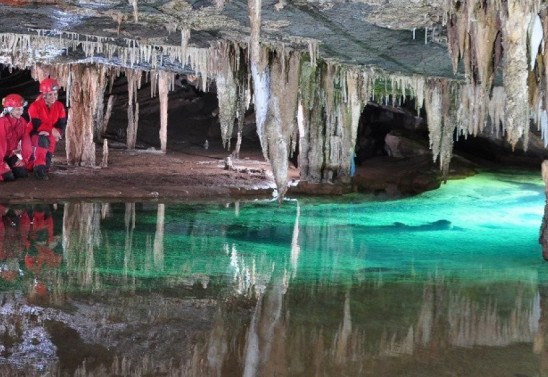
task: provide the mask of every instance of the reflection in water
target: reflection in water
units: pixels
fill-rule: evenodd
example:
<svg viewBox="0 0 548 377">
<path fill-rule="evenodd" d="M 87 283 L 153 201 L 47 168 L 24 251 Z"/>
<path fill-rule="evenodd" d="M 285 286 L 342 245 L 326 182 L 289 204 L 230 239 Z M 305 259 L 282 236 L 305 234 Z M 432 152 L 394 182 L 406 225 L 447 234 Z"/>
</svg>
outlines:
<svg viewBox="0 0 548 377">
<path fill-rule="evenodd" d="M 95 270 L 95 251 L 101 247 L 101 229 L 100 225 L 101 217 L 101 208 L 99 204 L 95 203 L 68 203 L 64 205 L 63 226 L 63 246 L 67 270 L 73 271 L 75 281 L 81 288 L 85 289 L 100 288 L 100 277 Z"/>
<path fill-rule="evenodd" d="M 521 181 L 502 180 L 499 186 L 481 180 L 481 191 L 471 183 L 449 184 L 438 192 L 407 200 L 378 203 L 364 200 L 335 204 L 309 200 L 278 203 L 257 202 L 228 205 L 173 205 L 150 203 L 68 203 L 57 206 L 5 206 L 0 209 L 0 340 L 0 375 L 23 371 L 27 374 L 130 375 L 239 376 L 341 376 L 447 375 L 486 376 L 545 375 L 548 371 L 547 274 L 536 243 L 543 204 L 543 185 Z"/>
<path fill-rule="evenodd" d="M 159 271 L 163 270 L 164 258 L 164 249 L 163 245 L 164 235 L 165 204 L 159 204 L 158 207 L 156 227 L 156 231 L 154 237 L 154 246 L 153 250 L 154 256 L 154 268 Z"/>
</svg>

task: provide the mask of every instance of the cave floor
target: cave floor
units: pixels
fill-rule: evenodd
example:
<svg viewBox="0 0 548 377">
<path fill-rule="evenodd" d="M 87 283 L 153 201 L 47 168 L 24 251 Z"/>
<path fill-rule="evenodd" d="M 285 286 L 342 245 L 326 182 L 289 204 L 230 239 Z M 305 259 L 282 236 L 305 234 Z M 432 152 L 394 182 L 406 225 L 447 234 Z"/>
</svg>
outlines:
<svg viewBox="0 0 548 377">
<path fill-rule="evenodd" d="M 229 153 L 222 149 L 205 149 L 200 146 L 191 146 L 185 149 L 171 150 L 164 154 L 152 149 L 138 149 L 130 151 L 121 147 L 113 147 L 109 149 L 108 164 L 107 168 L 71 166 L 66 163 L 63 146 L 59 145 L 48 180 L 39 180 L 32 176 L 14 181 L 0 183 L 0 202 L 21 202 L 93 199 L 102 200 L 128 201 L 157 199 L 178 201 L 223 198 L 254 197 L 271 197 L 275 186 L 269 165 L 264 160 L 260 151 L 242 151 L 239 159 L 233 161 L 233 170 L 224 170 L 224 159 Z M 102 150 L 97 151 L 97 166 L 102 163 Z M 299 174 L 293 168 L 292 175 Z"/>
<path fill-rule="evenodd" d="M 14 181 L 0 183 L 0 203 L 48 202 L 85 200 L 132 201 L 160 200 L 165 201 L 217 201 L 227 199 L 269 199 L 275 196 L 275 183 L 270 166 L 264 159 L 261 151 L 254 148 L 242 148 L 239 159 L 232 159 L 233 169 L 225 169 L 225 159 L 230 153 L 219 145 L 206 149 L 201 145 L 190 143 L 169 148 L 166 155 L 153 148 L 128 150 L 122 144 L 110 143 L 107 167 L 85 167 L 68 165 L 65 158 L 64 143 L 60 142 L 48 180 L 39 180 L 32 176 Z M 314 185 L 299 181 L 299 170 L 290 163 L 288 196 L 311 195 L 325 195 L 336 196 L 355 191 L 375 193 L 388 198 L 412 195 L 438 188 L 441 180 L 438 168 L 432 163 L 430 155 L 400 160 L 378 156 L 357 167 L 353 185 L 318 184 Z M 474 175 L 468 165 L 464 173 L 461 167 L 457 169 L 452 178 Z M 102 150 L 98 145 L 96 161 L 99 166 L 102 160 Z"/>
</svg>

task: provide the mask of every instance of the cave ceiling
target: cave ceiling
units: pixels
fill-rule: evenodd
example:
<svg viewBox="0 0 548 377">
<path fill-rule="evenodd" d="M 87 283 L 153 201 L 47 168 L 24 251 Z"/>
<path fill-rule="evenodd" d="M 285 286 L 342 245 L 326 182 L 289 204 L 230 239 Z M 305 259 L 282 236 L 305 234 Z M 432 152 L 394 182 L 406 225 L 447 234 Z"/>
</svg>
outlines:
<svg viewBox="0 0 548 377">
<path fill-rule="evenodd" d="M 372 67 L 396 73 L 454 77 L 450 59 L 445 45 L 442 25 L 443 9 L 439 1 L 300 1 L 262 1 L 262 42 L 289 48 L 306 49 L 311 45 L 317 47 L 320 58 L 345 64 Z M 13 33 L 34 37 L 49 36 L 67 40 L 66 46 L 70 47 L 70 39 L 92 40 L 96 37 L 105 38 L 110 44 L 127 45 L 134 43 L 157 46 L 182 45 L 182 31 L 189 31 L 188 45 L 204 49 L 219 40 L 227 40 L 248 43 L 250 33 L 247 0 L 234 0 L 224 3 L 206 0 L 186 1 L 138 1 L 135 9 L 129 1 L 101 1 L 64 1 L 27 4 L 23 1 L 0 1 L 0 10 L 3 21 L 0 30 L 2 34 Z M 63 50 L 60 41 L 34 51 L 33 61 L 59 62 L 68 61 L 84 61 L 87 57 L 76 49 Z M 176 71 L 185 69 L 166 60 L 163 68 Z M 102 55 L 98 52 L 94 57 L 99 61 Z"/>
</svg>

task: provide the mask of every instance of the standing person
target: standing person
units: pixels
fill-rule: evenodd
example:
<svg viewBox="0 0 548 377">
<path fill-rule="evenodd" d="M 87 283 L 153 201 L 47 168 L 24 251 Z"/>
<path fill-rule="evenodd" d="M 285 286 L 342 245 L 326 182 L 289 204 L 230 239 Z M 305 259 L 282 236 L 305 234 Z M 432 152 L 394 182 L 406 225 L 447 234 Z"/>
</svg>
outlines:
<svg viewBox="0 0 548 377">
<path fill-rule="evenodd" d="M 57 142 L 61 138 L 67 123 L 66 111 L 64 106 L 58 99 L 59 84 L 55 79 L 47 78 L 40 83 L 40 95 L 29 107 L 30 122 L 28 124 L 28 130 L 34 151 L 33 156 L 33 170 L 36 177 L 40 179 L 48 179 L 47 173 L 49 170 Z"/>
<path fill-rule="evenodd" d="M 27 162 L 31 153 L 30 139 L 26 132 L 27 122 L 22 116 L 26 103 L 21 95 L 15 94 L 8 94 L 2 101 L 2 105 L 4 109 L 0 118 L 0 181 L 11 181 L 18 178 L 27 176 Z M 20 159 L 16 152 L 19 150 L 20 142 L 22 151 L 23 159 Z"/>
</svg>

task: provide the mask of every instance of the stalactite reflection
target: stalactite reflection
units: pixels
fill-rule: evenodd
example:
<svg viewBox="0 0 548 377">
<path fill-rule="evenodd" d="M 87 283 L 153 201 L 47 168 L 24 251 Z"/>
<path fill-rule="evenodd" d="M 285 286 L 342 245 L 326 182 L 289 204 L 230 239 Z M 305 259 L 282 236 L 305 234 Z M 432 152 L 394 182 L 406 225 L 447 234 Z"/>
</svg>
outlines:
<svg viewBox="0 0 548 377">
<path fill-rule="evenodd" d="M 125 233 L 124 256 L 124 266 L 123 270 L 125 279 L 129 279 L 129 271 L 133 270 L 134 266 L 133 243 L 133 232 L 135 228 L 136 216 L 135 207 L 135 203 L 126 203 L 125 206 L 124 222 L 125 224 Z M 126 280 L 126 284 L 130 285 L 130 280 Z"/>
<path fill-rule="evenodd" d="M 63 244 L 67 268 L 75 272 L 74 278 L 79 286 L 86 289 L 91 288 L 96 288 L 101 284 L 95 270 L 95 254 L 101 243 L 101 229 L 100 225 L 101 211 L 101 206 L 96 203 L 68 203 L 64 206 L 63 227 Z"/>
<path fill-rule="evenodd" d="M 154 254 L 154 266 L 156 270 L 163 270 L 164 266 L 164 234 L 165 212 L 165 204 L 158 204 L 157 218 L 156 227 L 156 231 L 154 237 L 153 256 Z"/>
<path fill-rule="evenodd" d="M 53 206 L 22 208 L 0 207 L 0 290 L 0 311 L 0 338 L 10 340 L 3 343 L 0 358 L 34 338 L 41 346 L 40 360 L 56 360 L 56 346 L 52 339 L 46 323 L 52 318 L 102 351 L 107 350 L 100 366 L 88 361 L 77 366 L 82 375 L 137 374 L 177 374 L 193 376 L 358 375 L 367 370 L 373 375 L 423 374 L 426 370 L 441 375 L 450 373 L 444 362 L 484 363 L 485 358 L 497 357 L 500 363 L 492 367 L 493 373 L 510 368 L 519 355 L 521 364 L 545 371 L 545 278 L 535 269 L 525 269 L 514 281 L 502 273 L 471 278 L 458 275 L 457 270 L 440 268 L 426 273 L 400 268 L 355 268 L 356 261 L 371 258 L 370 251 L 377 232 L 381 239 L 395 235 L 403 238 L 437 230 L 399 226 L 394 233 L 394 226 L 358 226 L 344 219 L 353 212 L 311 206 L 305 201 L 287 201 L 289 208 L 272 207 L 272 226 L 265 228 L 265 204 L 240 203 L 239 215 L 223 205 L 203 207 L 149 203 L 64 203 L 57 212 Z M 482 358 L 475 355 L 480 346 Z"/>
</svg>

